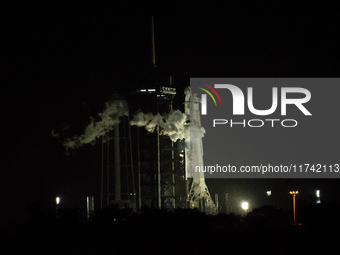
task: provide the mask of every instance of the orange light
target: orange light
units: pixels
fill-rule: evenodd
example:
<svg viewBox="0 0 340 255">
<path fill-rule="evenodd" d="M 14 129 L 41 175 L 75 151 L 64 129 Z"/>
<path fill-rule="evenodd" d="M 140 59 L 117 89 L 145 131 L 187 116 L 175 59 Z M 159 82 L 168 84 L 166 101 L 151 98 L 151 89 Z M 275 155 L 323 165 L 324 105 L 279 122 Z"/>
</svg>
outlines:
<svg viewBox="0 0 340 255">
<path fill-rule="evenodd" d="M 289 193 L 293 195 L 293 211 L 294 221 L 294 225 L 296 225 L 296 221 L 295 210 L 295 198 L 298 193 L 298 191 L 290 191 Z"/>
</svg>

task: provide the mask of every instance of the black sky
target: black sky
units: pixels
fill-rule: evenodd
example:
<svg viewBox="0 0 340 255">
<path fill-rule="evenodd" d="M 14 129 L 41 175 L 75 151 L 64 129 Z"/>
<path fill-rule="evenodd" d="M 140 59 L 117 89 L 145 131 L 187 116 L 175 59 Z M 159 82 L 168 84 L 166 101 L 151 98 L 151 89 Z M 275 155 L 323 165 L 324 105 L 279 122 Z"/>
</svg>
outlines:
<svg viewBox="0 0 340 255">
<path fill-rule="evenodd" d="M 57 139 L 51 137 L 51 130 L 60 130 L 69 125 L 69 135 L 80 134 L 90 118 L 100 112 L 104 104 L 114 92 L 126 94 L 146 83 L 151 71 L 150 16 L 155 15 L 156 49 L 156 61 L 158 72 L 165 77 L 173 76 L 173 83 L 178 92 L 174 107 L 182 110 L 183 90 L 189 84 L 189 77 L 339 77 L 339 32 L 335 10 L 332 6 L 320 6 L 312 4 L 289 6 L 262 1 L 250 5 L 221 3 L 213 5 L 163 5 L 137 0 L 134 4 L 57 4 L 34 5 L 26 2 L 2 9 L 2 101 L 3 137 L 1 191 L 4 201 L 1 206 L 4 217 L 21 215 L 27 202 L 41 201 L 44 206 L 50 207 L 56 194 L 65 197 L 65 206 L 81 207 L 83 196 L 94 194 L 98 197 L 100 184 L 100 147 L 86 146 L 66 156 L 64 149 Z M 332 185 L 337 185 L 338 181 L 328 181 Z"/>
</svg>

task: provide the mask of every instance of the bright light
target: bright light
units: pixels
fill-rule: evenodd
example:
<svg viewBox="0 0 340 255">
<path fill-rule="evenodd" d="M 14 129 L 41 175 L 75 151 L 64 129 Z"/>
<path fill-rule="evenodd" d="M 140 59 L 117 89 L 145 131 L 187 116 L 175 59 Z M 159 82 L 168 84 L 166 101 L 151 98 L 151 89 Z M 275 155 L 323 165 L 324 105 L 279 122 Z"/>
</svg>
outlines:
<svg viewBox="0 0 340 255">
<path fill-rule="evenodd" d="M 317 190 L 316 193 L 316 197 L 318 197 L 319 199 L 320 195 L 320 190 Z"/>
<path fill-rule="evenodd" d="M 155 89 L 148 89 L 149 92 L 153 92 L 157 90 Z"/>
<path fill-rule="evenodd" d="M 320 194 L 320 190 L 317 190 L 316 192 L 316 196 L 317 198 L 316 203 L 321 203 Z"/>
<path fill-rule="evenodd" d="M 146 92 L 146 89 L 142 89 L 139 91 L 143 92 Z"/>
<path fill-rule="evenodd" d="M 60 197 L 56 197 L 56 204 L 59 205 L 60 203 Z"/>
<path fill-rule="evenodd" d="M 294 195 L 298 194 L 298 191 L 290 191 L 290 194 Z"/>
<path fill-rule="evenodd" d="M 267 191 L 266 194 L 267 192 L 267 196 L 271 196 L 271 191 Z"/>
<path fill-rule="evenodd" d="M 249 205 L 248 202 L 242 202 L 241 207 L 242 205 L 242 209 L 247 210 Z"/>
</svg>

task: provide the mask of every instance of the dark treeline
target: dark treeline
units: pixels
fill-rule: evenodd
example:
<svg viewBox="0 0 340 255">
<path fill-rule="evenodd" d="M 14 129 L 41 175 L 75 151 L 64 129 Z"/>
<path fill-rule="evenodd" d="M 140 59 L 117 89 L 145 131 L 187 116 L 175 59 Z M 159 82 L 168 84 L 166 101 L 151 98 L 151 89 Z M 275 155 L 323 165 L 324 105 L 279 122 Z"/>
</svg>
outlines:
<svg viewBox="0 0 340 255">
<path fill-rule="evenodd" d="M 57 219 L 55 210 L 42 210 L 39 203 L 33 203 L 27 206 L 29 217 L 16 226 L 8 228 L 4 224 L 0 225 L 0 254 L 124 254 L 209 254 L 213 253 L 222 254 L 331 254 L 336 251 L 339 234 L 340 221 L 339 216 L 340 204 L 336 202 L 324 202 L 320 204 L 301 203 L 297 205 L 297 222 L 302 225 L 293 226 L 292 212 L 268 206 L 253 209 L 245 215 L 225 214 L 219 214 L 215 216 L 208 216 L 196 210 L 178 209 L 171 211 L 143 208 L 140 213 L 134 214 L 130 208 L 120 209 L 113 206 L 100 210 L 90 219 L 81 218 L 76 210 L 66 209 L 60 210 Z"/>
</svg>

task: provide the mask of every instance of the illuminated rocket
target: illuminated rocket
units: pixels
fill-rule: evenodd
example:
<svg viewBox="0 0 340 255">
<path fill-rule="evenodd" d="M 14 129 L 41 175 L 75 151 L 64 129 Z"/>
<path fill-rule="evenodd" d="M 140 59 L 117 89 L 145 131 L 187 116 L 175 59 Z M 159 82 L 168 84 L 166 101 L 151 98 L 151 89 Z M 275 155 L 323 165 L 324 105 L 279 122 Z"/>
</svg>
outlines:
<svg viewBox="0 0 340 255">
<path fill-rule="evenodd" d="M 218 209 L 212 199 L 205 181 L 204 172 L 193 173 L 195 166 L 200 166 L 200 169 L 203 169 L 203 152 L 202 137 L 204 136 L 205 130 L 201 125 L 199 105 L 200 101 L 195 94 L 191 94 L 189 86 L 185 91 L 186 96 L 185 99 L 185 112 L 188 120 L 190 116 L 190 138 L 187 142 L 186 155 L 186 178 L 193 178 L 189 194 L 188 195 L 188 201 L 191 208 L 199 208 L 203 204 L 205 208 L 205 213 L 214 215 L 218 213 Z"/>
</svg>

